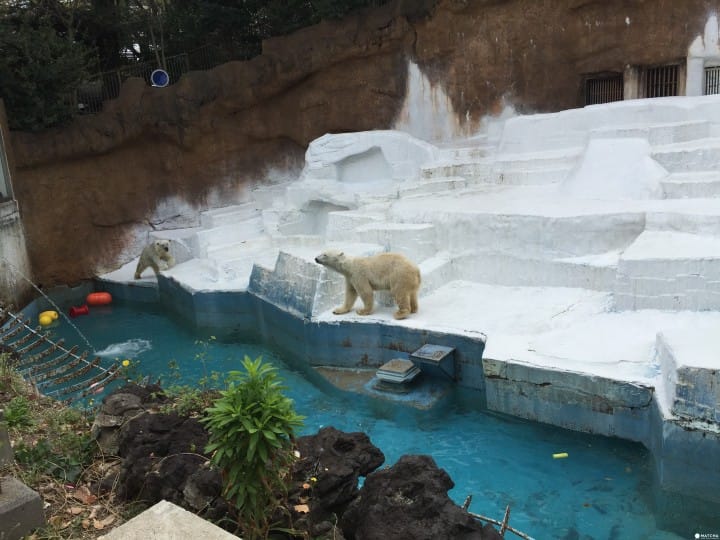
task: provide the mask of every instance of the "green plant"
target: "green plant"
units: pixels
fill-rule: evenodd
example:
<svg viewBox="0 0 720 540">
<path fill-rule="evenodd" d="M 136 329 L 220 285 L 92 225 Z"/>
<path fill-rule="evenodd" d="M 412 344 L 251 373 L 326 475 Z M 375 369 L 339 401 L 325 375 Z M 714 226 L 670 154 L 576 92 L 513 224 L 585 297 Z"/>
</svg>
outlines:
<svg viewBox="0 0 720 540">
<path fill-rule="evenodd" d="M 27 412 L 33 426 L 31 430 L 25 429 L 27 425 L 19 427 L 16 433 L 20 440 L 15 446 L 15 457 L 18 463 L 22 465 L 29 483 L 34 483 L 39 476 L 47 475 L 64 482 L 75 482 L 84 469 L 91 463 L 96 453 L 97 446 L 89 431 L 89 419 L 82 411 L 68 408 L 38 405 Z"/>
<path fill-rule="evenodd" d="M 10 353 L 4 352 L 0 352 L 0 392 L 9 392 L 13 394 L 18 393 L 18 389 L 22 387 L 23 379 L 14 368 L 14 361 Z"/>
<path fill-rule="evenodd" d="M 206 416 L 203 420 L 209 430 L 210 436 L 206 451 L 212 453 L 212 463 L 222 470 L 224 482 L 224 494 L 236 507 L 238 514 L 238 524 L 247 539 L 267 538 L 270 528 L 269 517 L 287 492 L 290 465 L 294 459 L 292 441 L 295 429 L 301 426 L 303 418 L 295 413 L 292 400 L 283 395 L 285 388 L 278 379 L 276 368 L 269 364 L 263 364 L 260 357 L 253 361 L 247 355 L 242 362 L 245 371 L 233 371 L 228 374 L 228 386 L 212 406 L 206 409 Z"/>
<path fill-rule="evenodd" d="M 28 399 L 24 396 L 15 396 L 6 406 L 4 414 L 8 427 L 15 428 L 29 427 L 32 423 L 32 418 L 30 412 L 30 405 Z"/>
</svg>

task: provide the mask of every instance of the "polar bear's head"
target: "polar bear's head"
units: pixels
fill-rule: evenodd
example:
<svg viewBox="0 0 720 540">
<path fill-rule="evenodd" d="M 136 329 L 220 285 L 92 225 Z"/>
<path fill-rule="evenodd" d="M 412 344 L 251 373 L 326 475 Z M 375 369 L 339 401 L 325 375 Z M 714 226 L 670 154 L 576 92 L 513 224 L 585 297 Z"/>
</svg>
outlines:
<svg viewBox="0 0 720 540">
<path fill-rule="evenodd" d="M 343 252 L 338 250 L 331 249 L 326 251 L 315 257 L 315 262 L 322 265 L 336 270 L 339 269 L 343 262 L 346 258 Z"/>
<path fill-rule="evenodd" d="M 170 248 L 170 244 L 169 240 L 162 239 L 160 240 L 154 240 L 152 244 L 153 249 L 157 256 L 162 259 L 166 259 L 169 255 Z"/>
</svg>

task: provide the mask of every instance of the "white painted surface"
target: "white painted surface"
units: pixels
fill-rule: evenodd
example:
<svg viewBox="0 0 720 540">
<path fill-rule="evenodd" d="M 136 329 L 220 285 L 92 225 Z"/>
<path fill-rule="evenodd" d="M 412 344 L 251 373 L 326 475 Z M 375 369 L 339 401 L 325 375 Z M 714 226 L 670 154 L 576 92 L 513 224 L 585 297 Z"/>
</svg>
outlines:
<svg viewBox="0 0 720 540">
<path fill-rule="evenodd" d="M 237 539 L 238 537 L 184 509 L 170 502 L 164 500 L 159 502 L 124 524 L 117 527 L 107 534 L 99 537 L 99 540 L 180 540 L 228 540 Z"/>
<path fill-rule="evenodd" d="M 377 311 L 367 318 L 350 313 L 342 318 L 487 336 L 486 357 L 646 384 L 666 393 L 703 379 L 705 370 L 720 369 L 717 338 L 720 319 L 720 202 L 712 189 L 686 190 L 683 198 L 664 198 L 663 182 L 715 182 L 720 157 L 720 95 L 625 101 L 547 114 L 517 117 L 509 114 L 480 123 L 484 128 L 470 138 L 443 142 L 442 149 L 397 130 L 323 136 L 309 146 L 301 176 L 274 188 L 270 197 L 261 186 L 246 195 L 253 208 L 214 210 L 201 217 L 202 226 L 182 240 L 196 257 L 165 272 L 191 290 L 251 290 L 272 302 L 288 303 L 295 289 L 298 302 L 278 306 L 324 321 L 341 320 L 330 311 L 342 301 L 342 281 L 316 268 L 312 256 L 331 246 L 362 253 L 397 249 L 418 262 L 424 274 L 418 313 L 403 321 L 393 321 L 390 303 L 379 298 Z M 697 402 L 681 403 L 684 413 L 711 414 L 713 392 L 698 389 Z M 673 395 L 660 400 L 680 410 Z M 695 367 L 680 374 L 667 371 Z"/>
</svg>

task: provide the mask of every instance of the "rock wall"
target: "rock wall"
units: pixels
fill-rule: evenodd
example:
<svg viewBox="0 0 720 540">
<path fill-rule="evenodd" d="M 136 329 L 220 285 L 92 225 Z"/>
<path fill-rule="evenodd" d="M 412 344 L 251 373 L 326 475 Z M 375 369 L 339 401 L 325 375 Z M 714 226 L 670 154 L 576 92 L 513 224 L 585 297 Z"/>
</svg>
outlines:
<svg viewBox="0 0 720 540">
<path fill-rule="evenodd" d="M 74 282 L 117 267 L 138 255 L 150 229 L 194 225 L 200 209 L 238 202 L 248 184 L 297 175 L 308 143 L 326 133 L 391 128 L 398 121 L 408 90 L 408 59 L 416 62 L 425 76 L 448 97 L 459 132 L 472 132 L 485 114 L 499 111 L 506 102 L 525 112 L 557 110 L 581 105 L 582 74 L 603 71 L 622 71 L 627 64 L 659 64 L 685 58 L 691 42 L 701 34 L 709 14 L 720 11 L 720 0 L 650 0 L 629 3 L 622 0 L 454 0 L 399 1 L 340 21 L 323 23 L 264 43 L 262 55 L 246 62 L 231 62 L 206 72 L 192 72 L 168 88 L 150 88 L 140 80 L 128 80 L 117 100 L 107 104 L 102 114 L 79 118 L 69 127 L 38 133 L 13 133 L 12 139 L 17 165 L 15 190 L 25 224 L 28 248 L 35 279 L 45 285 Z"/>
</svg>

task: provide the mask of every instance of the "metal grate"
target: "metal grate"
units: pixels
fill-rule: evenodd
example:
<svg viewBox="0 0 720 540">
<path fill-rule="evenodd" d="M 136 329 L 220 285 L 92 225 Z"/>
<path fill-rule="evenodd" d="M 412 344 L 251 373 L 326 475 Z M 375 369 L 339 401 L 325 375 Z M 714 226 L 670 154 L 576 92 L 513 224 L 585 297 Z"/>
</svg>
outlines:
<svg viewBox="0 0 720 540">
<path fill-rule="evenodd" d="M 674 96 L 678 96 L 678 65 L 667 65 L 663 66 L 648 68 L 646 72 L 646 76 L 645 97 L 650 98 L 657 97 Z"/>
<path fill-rule="evenodd" d="M 705 77 L 704 94 L 707 95 L 716 94 L 720 94 L 720 66 L 716 66 L 712 67 L 705 67 Z"/>
<path fill-rule="evenodd" d="M 585 104 L 588 105 L 606 103 L 616 101 L 624 100 L 624 83 L 622 74 L 612 74 L 614 75 L 586 79 L 585 84 Z"/>
</svg>

